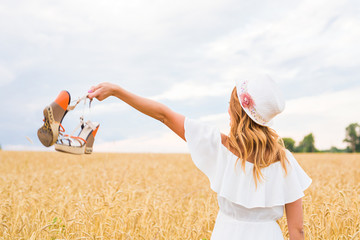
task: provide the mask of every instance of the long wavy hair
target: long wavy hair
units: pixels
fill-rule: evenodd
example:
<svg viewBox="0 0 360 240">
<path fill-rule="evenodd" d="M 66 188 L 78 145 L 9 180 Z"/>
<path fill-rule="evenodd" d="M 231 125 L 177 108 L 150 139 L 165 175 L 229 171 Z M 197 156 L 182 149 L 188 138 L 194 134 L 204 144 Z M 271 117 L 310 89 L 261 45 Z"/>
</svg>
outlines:
<svg viewBox="0 0 360 240">
<path fill-rule="evenodd" d="M 228 146 L 234 154 L 238 156 L 235 166 L 235 168 L 240 160 L 243 171 L 245 168 L 245 163 L 250 160 L 253 164 L 253 174 L 255 185 L 263 179 L 261 169 L 267 167 L 273 163 L 280 161 L 282 166 L 285 171 L 285 175 L 287 173 L 286 162 L 287 161 L 284 144 L 282 140 L 274 130 L 268 127 L 257 124 L 250 118 L 242 108 L 239 101 L 236 88 L 236 86 L 232 92 L 230 100 L 229 111 L 231 121 L 230 124 L 230 132 L 228 138 Z"/>
</svg>

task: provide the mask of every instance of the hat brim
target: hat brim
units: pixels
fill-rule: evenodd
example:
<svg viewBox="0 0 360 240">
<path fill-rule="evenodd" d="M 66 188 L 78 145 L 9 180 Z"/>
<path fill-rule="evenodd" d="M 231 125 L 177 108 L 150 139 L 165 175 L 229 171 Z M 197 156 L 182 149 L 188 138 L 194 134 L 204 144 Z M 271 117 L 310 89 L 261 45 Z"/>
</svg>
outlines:
<svg viewBox="0 0 360 240">
<path fill-rule="evenodd" d="M 243 84 L 243 82 L 238 82 L 236 83 L 237 93 L 238 99 L 240 104 L 242 108 L 251 119 L 256 123 L 262 126 L 264 126 L 271 127 L 273 124 L 273 119 L 272 119 L 269 121 L 264 123 L 257 120 L 251 113 L 249 108 L 246 108 L 244 107 L 242 102 L 241 101 L 240 95 L 242 94 L 241 89 L 241 84 Z"/>
<path fill-rule="evenodd" d="M 240 96 L 238 96 L 240 104 L 242 108 L 251 119 L 252 120 L 259 125 L 264 126 L 271 127 L 274 123 L 273 119 L 272 118 L 269 122 L 263 123 L 262 123 L 256 120 L 250 112 L 251 111 L 247 108 L 243 107 L 243 106 L 239 97 Z"/>
</svg>

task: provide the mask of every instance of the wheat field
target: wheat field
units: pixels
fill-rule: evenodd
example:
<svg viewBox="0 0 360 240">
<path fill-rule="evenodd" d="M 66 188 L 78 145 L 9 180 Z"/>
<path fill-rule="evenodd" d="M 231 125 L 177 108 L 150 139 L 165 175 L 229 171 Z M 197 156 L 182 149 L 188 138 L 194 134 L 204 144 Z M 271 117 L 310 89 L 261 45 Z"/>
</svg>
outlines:
<svg viewBox="0 0 360 240">
<path fill-rule="evenodd" d="M 98 153 L 78 156 L 55 152 L 14 152 L 0 151 L 0 239 L 155 239 L 210 239 L 218 209 L 216 194 L 210 190 L 208 179 L 195 167 L 188 154 L 116 154 Z M 299 154 L 295 156 L 313 181 L 303 200 L 304 215 L 304 226 L 306 239 L 360 239 L 360 154 Z M 286 219 L 282 218 L 279 223 L 287 239 Z"/>
</svg>

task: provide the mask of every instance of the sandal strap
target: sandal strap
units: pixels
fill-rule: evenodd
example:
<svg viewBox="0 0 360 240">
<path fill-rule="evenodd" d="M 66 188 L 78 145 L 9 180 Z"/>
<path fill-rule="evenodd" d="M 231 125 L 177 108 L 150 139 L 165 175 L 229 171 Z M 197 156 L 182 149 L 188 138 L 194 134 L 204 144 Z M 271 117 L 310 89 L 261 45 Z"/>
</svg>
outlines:
<svg viewBox="0 0 360 240">
<path fill-rule="evenodd" d="M 83 117 L 80 117 L 80 122 L 75 129 L 71 132 L 70 136 L 73 136 L 75 133 L 79 128 L 84 126 L 84 122 Z"/>
<path fill-rule="evenodd" d="M 67 110 L 69 111 L 74 110 L 77 105 L 82 101 L 84 101 L 84 105 L 86 105 L 86 101 L 88 97 L 88 93 L 87 93 L 76 101 L 75 105 L 68 105 Z M 90 99 L 89 106 L 90 109 L 91 105 L 92 99 Z"/>
<path fill-rule="evenodd" d="M 88 142 L 84 139 L 80 137 L 76 136 L 69 136 L 72 138 L 79 141 L 81 145 L 81 142 L 79 140 L 83 141 L 85 145 L 86 143 Z"/>
<path fill-rule="evenodd" d="M 82 140 L 86 145 L 87 141 L 85 139 L 78 136 L 74 136 L 75 132 L 81 127 L 85 127 L 85 124 L 89 126 L 94 132 L 98 126 L 94 124 L 94 123 L 89 120 L 84 124 L 83 118 L 81 116 L 80 121 L 80 122 L 76 128 L 74 129 L 70 135 L 68 134 L 61 134 L 64 139 L 69 141 L 72 142 L 73 142 L 72 139 L 74 139 L 80 142 L 80 144 L 82 143 L 78 140 Z"/>
<path fill-rule="evenodd" d="M 86 126 L 87 124 L 94 132 L 96 130 L 97 126 L 98 125 L 96 125 L 92 122 L 89 120 L 86 122 Z"/>
<path fill-rule="evenodd" d="M 63 134 L 63 139 L 59 140 L 63 143 L 63 140 L 68 140 L 69 142 L 70 147 L 73 142 L 74 144 L 74 141 L 72 140 L 76 140 L 81 144 L 79 145 L 83 145 L 87 143 L 87 141 L 86 140 L 82 138 L 77 136 L 73 136 L 66 134 L 64 136 Z"/>
<path fill-rule="evenodd" d="M 65 130 L 61 123 L 58 125 L 60 126 L 60 130 L 58 131 L 62 132 L 65 132 Z"/>
<path fill-rule="evenodd" d="M 75 133 L 80 127 L 83 128 L 87 126 L 91 128 L 94 132 L 95 131 L 98 125 L 95 124 L 89 120 L 85 123 L 84 120 L 84 112 L 88 95 L 89 94 L 87 94 L 82 97 L 78 99 L 74 105 L 68 105 L 67 110 L 67 111 L 71 111 L 75 109 L 78 104 L 82 101 L 84 101 L 84 105 L 83 112 L 82 116 L 80 118 L 80 122 L 76 128 L 72 131 L 70 135 L 68 134 L 62 134 L 66 131 L 60 123 L 60 132 L 59 136 L 62 138 L 58 139 L 61 143 L 62 144 L 64 144 L 63 140 L 67 140 L 69 142 L 69 146 L 71 146 L 74 144 L 74 140 L 78 141 L 81 146 L 86 145 L 88 141 L 81 137 L 77 136 L 75 136 Z M 92 99 L 90 99 L 89 106 L 90 109 L 91 105 Z"/>
<path fill-rule="evenodd" d="M 82 97 L 77 100 L 75 104 L 76 105 L 69 105 L 67 109 L 69 111 L 73 110 L 81 101 L 84 101 L 84 106 L 82 116 L 80 118 L 80 122 L 76 128 L 71 132 L 71 136 L 74 136 L 75 132 L 81 127 L 84 127 L 85 123 L 84 122 L 84 113 L 87 99 L 89 94 L 87 93 Z M 91 105 L 92 99 L 90 99 L 89 106 L 90 109 Z"/>
</svg>

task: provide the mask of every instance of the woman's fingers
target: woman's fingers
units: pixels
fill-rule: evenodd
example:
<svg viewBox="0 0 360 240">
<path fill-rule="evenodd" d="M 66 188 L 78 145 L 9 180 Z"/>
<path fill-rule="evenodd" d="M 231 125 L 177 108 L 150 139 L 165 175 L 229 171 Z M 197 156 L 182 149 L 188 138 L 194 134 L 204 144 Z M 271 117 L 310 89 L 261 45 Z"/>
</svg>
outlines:
<svg viewBox="0 0 360 240">
<path fill-rule="evenodd" d="M 95 98 L 101 101 L 105 99 L 110 95 L 109 92 L 109 87 L 110 85 L 106 83 L 101 83 L 96 86 L 92 86 L 88 92 L 88 98 L 91 99 Z"/>
<path fill-rule="evenodd" d="M 91 87 L 89 91 L 87 92 L 89 93 L 88 96 L 89 99 L 97 98 L 97 97 L 99 93 L 98 93 L 96 88 L 95 87 Z"/>
<path fill-rule="evenodd" d="M 89 94 L 87 96 L 90 100 L 94 100 L 92 99 L 94 98 L 92 92 L 89 91 Z"/>
</svg>

